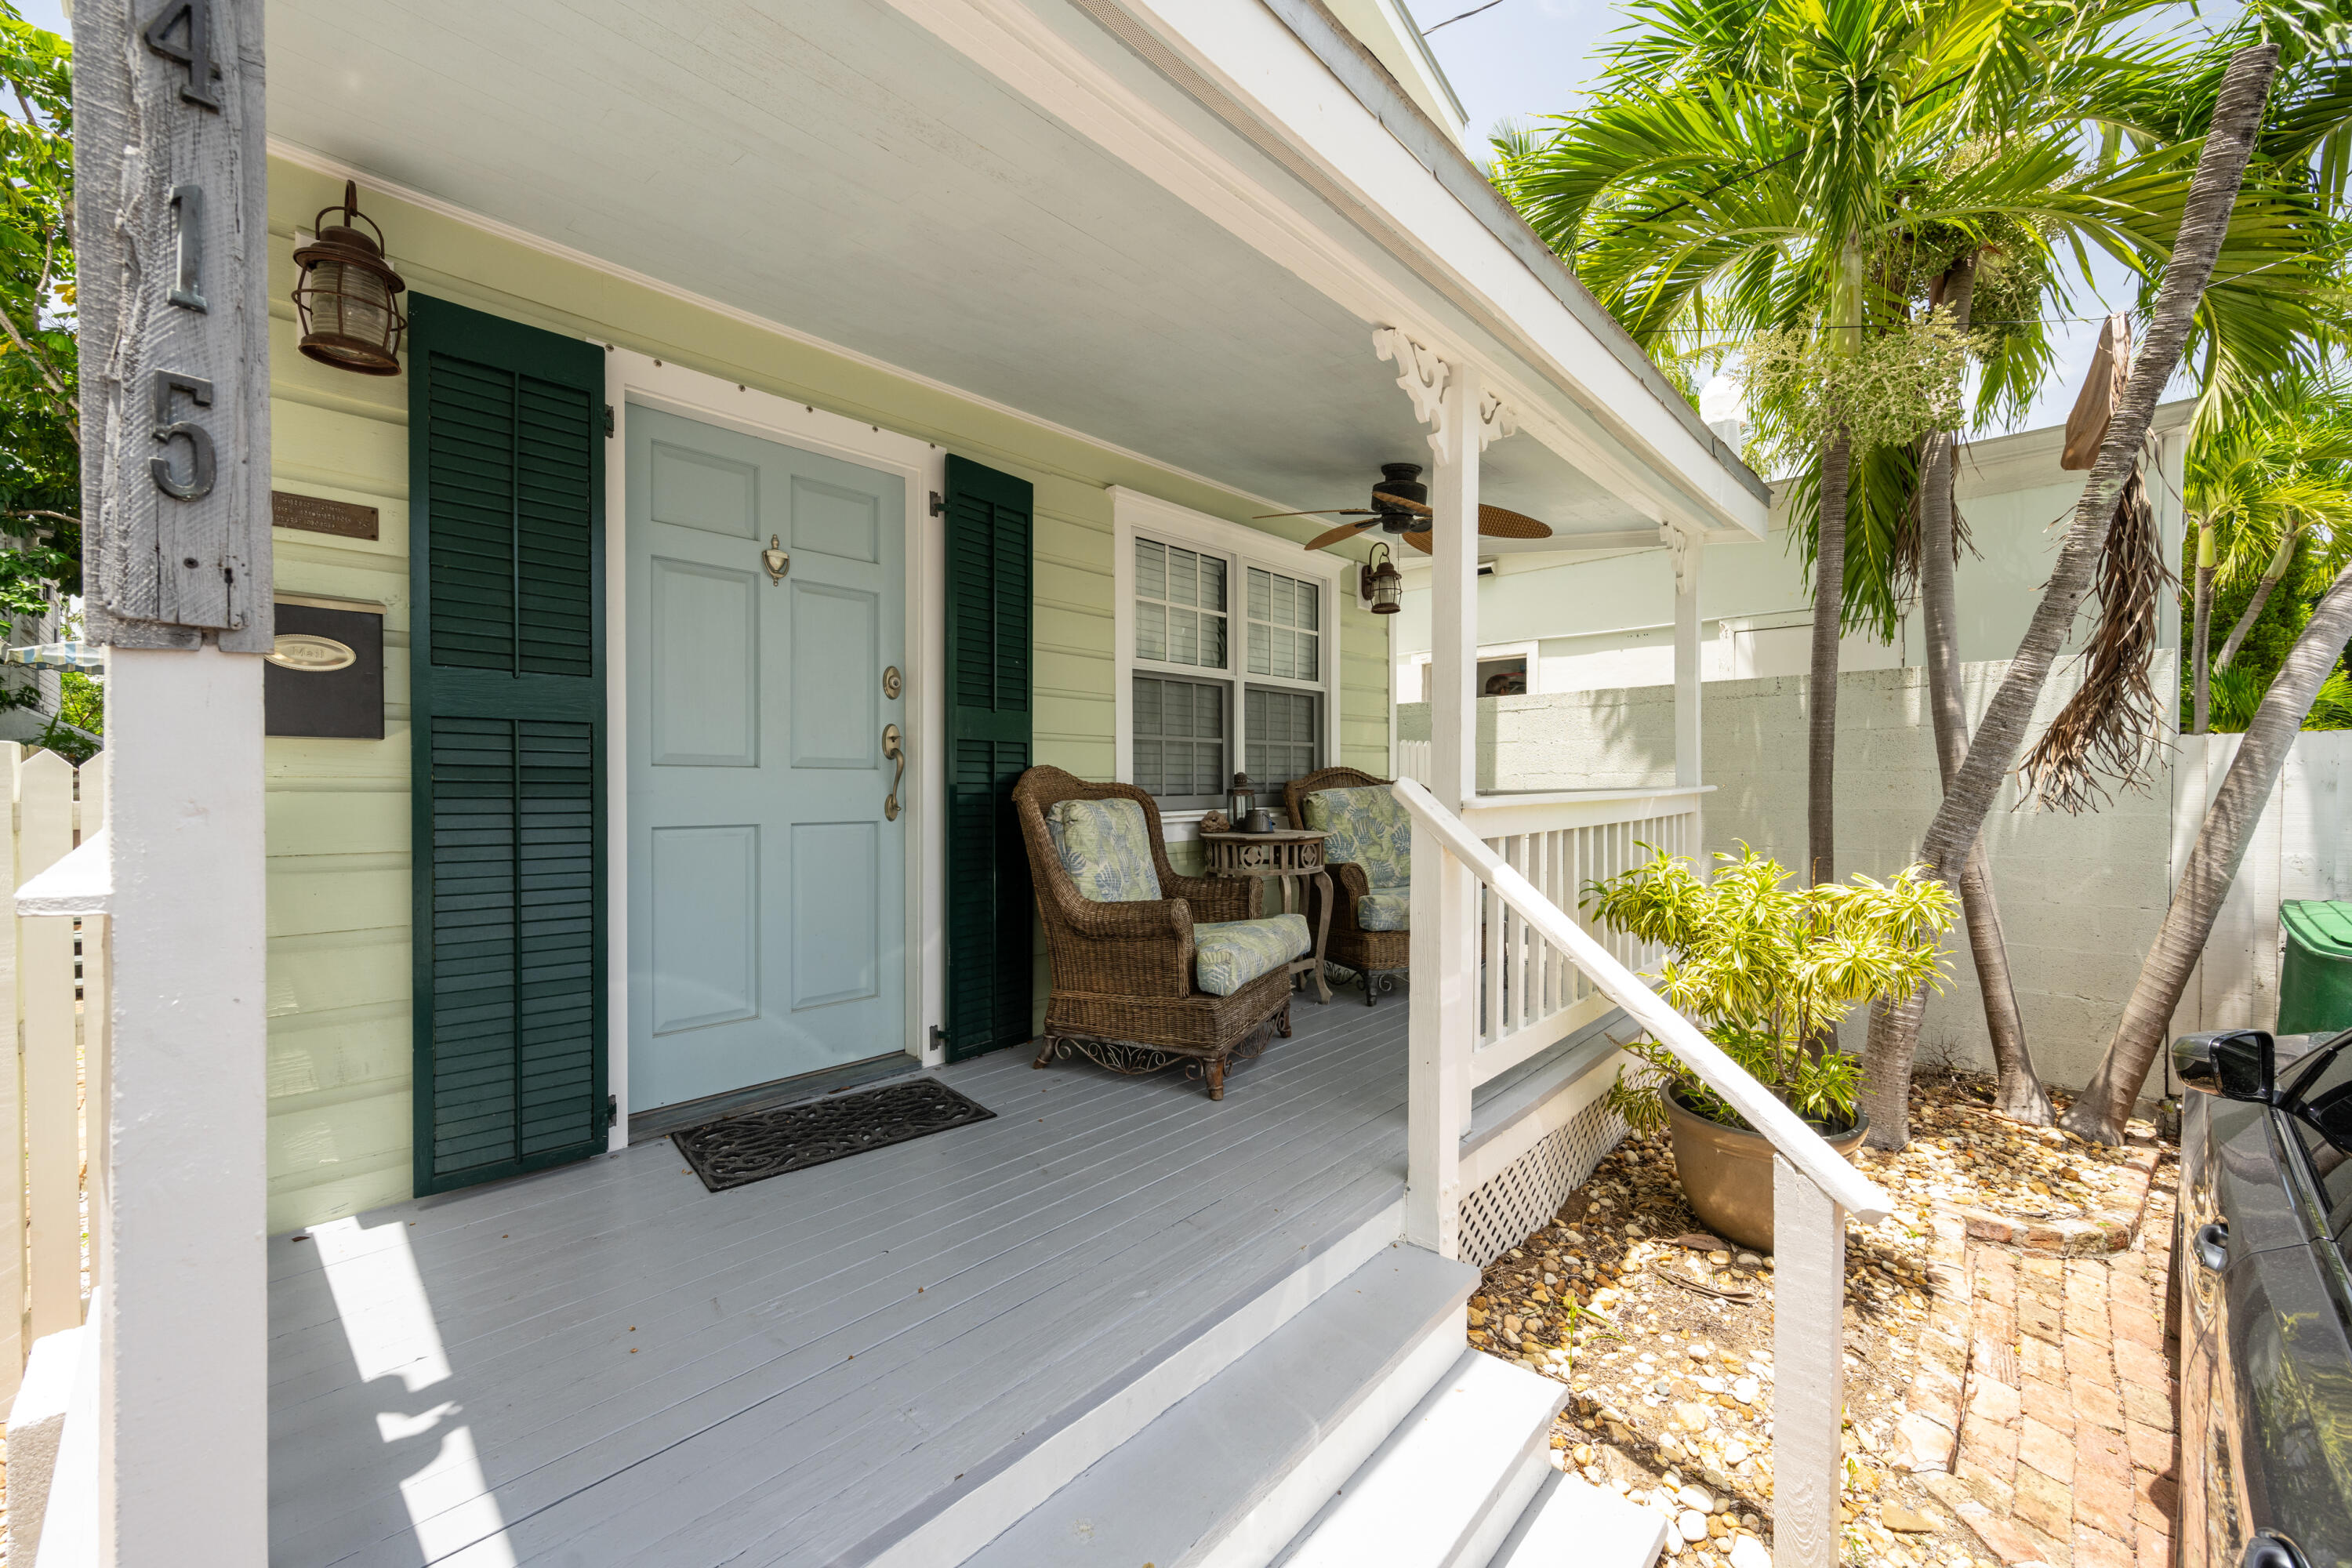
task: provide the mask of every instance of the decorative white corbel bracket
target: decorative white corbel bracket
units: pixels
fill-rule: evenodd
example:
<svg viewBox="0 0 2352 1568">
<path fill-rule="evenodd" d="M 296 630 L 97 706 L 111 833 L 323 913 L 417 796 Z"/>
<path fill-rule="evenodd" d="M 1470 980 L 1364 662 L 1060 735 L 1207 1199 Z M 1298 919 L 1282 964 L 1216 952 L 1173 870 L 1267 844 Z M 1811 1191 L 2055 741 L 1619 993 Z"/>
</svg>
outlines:
<svg viewBox="0 0 2352 1568">
<path fill-rule="evenodd" d="M 1478 443 L 1481 453 L 1496 440 L 1517 433 L 1517 415 L 1493 393 L 1486 393 L 1481 397 L 1480 422 Z"/>
<path fill-rule="evenodd" d="M 1379 359 L 1395 362 L 1401 369 L 1395 384 L 1412 399 L 1416 417 L 1431 427 L 1427 440 L 1438 462 L 1449 461 L 1454 452 L 1454 432 L 1448 427 L 1444 396 L 1454 378 L 1454 368 L 1434 351 L 1395 328 L 1376 328 L 1371 338 Z M 1479 397 L 1477 440 L 1480 453 L 1496 440 L 1517 432 L 1517 416 L 1496 395 L 1483 391 Z"/>
<path fill-rule="evenodd" d="M 1672 565 L 1677 595 L 1687 594 L 1703 536 L 1675 521 L 1662 520 L 1658 525 L 1660 542 L 1667 550 Z"/>
<path fill-rule="evenodd" d="M 1447 451 L 1443 397 L 1451 376 L 1451 367 L 1432 350 L 1395 328 L 1384 327 L 1374 330 L 1372 341 L 1379 360 L 1396 362 L 1400 371 L 1395 383 L 1412 400 L 1416 418 L 1431 427 L 1430 444 L 1442 461 Z"/>
</svg>

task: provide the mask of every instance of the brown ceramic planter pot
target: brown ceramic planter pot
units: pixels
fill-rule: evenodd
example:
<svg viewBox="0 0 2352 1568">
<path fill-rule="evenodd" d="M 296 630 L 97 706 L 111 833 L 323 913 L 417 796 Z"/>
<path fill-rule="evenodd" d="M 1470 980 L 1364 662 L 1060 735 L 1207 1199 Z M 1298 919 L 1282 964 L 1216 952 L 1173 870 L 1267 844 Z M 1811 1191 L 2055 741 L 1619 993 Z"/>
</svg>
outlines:
<svg viewBox="0 0 2352 1568">
<path fill-rule="evenodd" d="M 1705 1120 L 1682 1105 L 1672 1092 L 1664 1096 L 1678 1175 L 1691 1208 L 1714 1234 L 1748 1249 L 1768 1253 L 1773 1248 L 1774 1148 L 1761 1134 Z M 1823 1136 L 1841 1155 L 1850 1155 L 1867 1132 L 1867 1119 L 1859 1115 L 1852 1130 Z"/>
</svg>

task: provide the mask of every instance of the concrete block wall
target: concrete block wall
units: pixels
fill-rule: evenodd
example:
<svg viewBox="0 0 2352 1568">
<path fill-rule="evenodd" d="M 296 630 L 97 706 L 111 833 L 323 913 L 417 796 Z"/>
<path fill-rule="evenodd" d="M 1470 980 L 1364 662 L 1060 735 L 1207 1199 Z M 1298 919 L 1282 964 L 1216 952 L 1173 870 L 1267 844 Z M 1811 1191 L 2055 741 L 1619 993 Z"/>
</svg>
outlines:
<svg viewBox="0 0 2352 1568">
<path fill-rule="evenodd" d="M 2075 1087 L 2094 1069 L 2169 901 L 2172 761 L 2168 754 L 2146 794 L 2122 793 L 2100 811 L 2074 817 L 2021 805 L 2013 778 L 1986 828 L 2015 983 L 2036 1065 L 2049 1083 Z M 1671 686 L 1483 700 L 1479 704 L 1479 787 L 1514 791 L 1671 784 L 1675 777 Z M 1923 668 L 1849 671 L 1839 680 L 1838 871 L 1888 877 L 1911 860 L 1941 794 Z M 1784 677 L 1705 684 L 1702 778 L 1717 788 L 1704 806 L 1705 840 L 1710 851 L 1734 851 L 1742 840 L 1793 868 L 1802 862 L 1806 836 L 1805 735 L 1810 679 Z M 1922 1054 L 1989 1068 L 1990 1044 L 1966 938 L 1957 930 L 1948 949 L 1949 980 L 1929 1006 Z M 1970 725 L 1979 720 L 2007 664 L 1989 661 L 1963 667 Z M 2074 689 L 2064 668 L 2046 688 L 2035 719 L 2036 733 Z M 1400 739 L 1426 738 L 1427 708 L 1420 704 L 1399 710 Z M 1858 1048 L 1864 1026 L 1859 1015 L 1846 1025 L 1847 1044 Z M 2169 668 L 2156 672 L 2158 690 L 2169 689 Z"/>
</svg>

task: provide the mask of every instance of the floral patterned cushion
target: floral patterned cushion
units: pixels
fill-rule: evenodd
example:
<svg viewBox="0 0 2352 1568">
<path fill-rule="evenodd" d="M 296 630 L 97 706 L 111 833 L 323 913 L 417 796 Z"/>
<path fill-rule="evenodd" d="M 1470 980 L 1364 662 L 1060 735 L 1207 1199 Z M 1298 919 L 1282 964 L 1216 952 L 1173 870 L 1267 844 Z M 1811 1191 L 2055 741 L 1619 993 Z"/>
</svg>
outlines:
<svg viewBox="0 0 2352 1568">
<path fill-rule="evenodd" d="M 1411 819 L 1387 785 L 1373 785 L 1317 791 L 1308 795 L 1302 805 L 1307 826 L 1329 835 L 1324 847 L 1327 865 L 1355 863 L 1364 869 L 1369 883 L 1375 889 L 1402 887 L 1411 881 Z"/>
<path fill-rule="evenodd" d="M 1402 931 L 1410 930 L 1410 884 L 1390 887 L 1375 886 L 1357 901 L 1356 915 L 1359 929 L 1368 931 Z"/>
<path fill-rule="evenodd" d="M 1200 923 L 1193 927 L 1196 952 L 1196 980 L 1201 989 L 1213 995 L 1230 996 L 1253 981 L 1307 953 L 1313 943 L 1303 915 L 1285 913 L 1269 917 L 1235 921 Z"/>
<path fill-rule="evenodd" d="M 1047 830 L 1062 863 L 1081 898 L 1098 902 L 1152 901 L 1162 898 L 1142 806 L 1131 799 L 1067 799 L 1055 803 L 1046 813 Z"/>
</svg>

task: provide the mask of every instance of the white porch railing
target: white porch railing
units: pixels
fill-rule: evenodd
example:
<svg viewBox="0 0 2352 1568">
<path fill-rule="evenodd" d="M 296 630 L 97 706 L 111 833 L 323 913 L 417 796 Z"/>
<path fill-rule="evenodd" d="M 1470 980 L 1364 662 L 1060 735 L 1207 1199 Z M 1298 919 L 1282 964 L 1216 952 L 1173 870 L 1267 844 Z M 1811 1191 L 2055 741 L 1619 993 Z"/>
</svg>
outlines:
<svg viewBox="0 0 2352 1568">
<path fill-rule="evenodd" d="M 1875 1224 L 1890 1211 L 1889 1198 L 1639 979 L 1632 965 L 1651 960 L 1622 939 L 1596 936 L 1571 912 L 1579 887 L 1646 858 L 1636 840 L 1678 854 L 1696 851 L 1698 789 L 1483 800 L 1457 816 L 1410 777 L 1391 786 L 1414 822 L 1407 1237 L 1448 1257 L 1459 1256 L 1460 1148 L 1474 1085 L 1542 1048 L 1608 1006 L 1619 1007 L 1739 1111 L 1775 1147 L 1775 1345 L 1772 1471 L 1776 1568 L 1834 1568 L 1838 1553 L 1842 1451 L 1844 1214 Z"/>
</svg>

